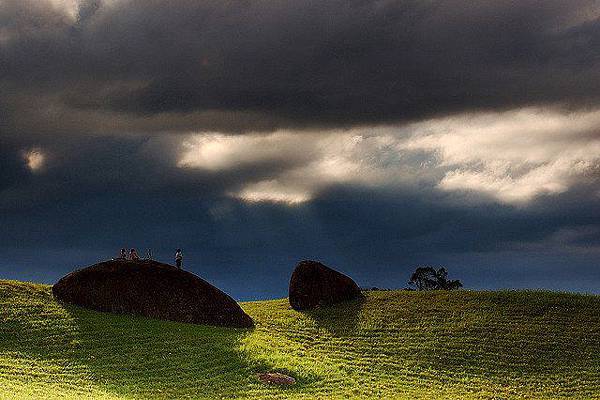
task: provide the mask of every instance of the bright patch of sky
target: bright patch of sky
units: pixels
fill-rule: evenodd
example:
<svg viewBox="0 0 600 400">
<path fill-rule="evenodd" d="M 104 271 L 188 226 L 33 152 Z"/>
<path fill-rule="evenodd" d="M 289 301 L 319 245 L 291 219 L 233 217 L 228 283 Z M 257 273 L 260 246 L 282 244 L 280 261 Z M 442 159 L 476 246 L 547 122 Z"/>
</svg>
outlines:
<svg viewBox="0 0 600 400">
<path fill-rule="evenodd" d="M 26 164 L 29 169 L 33 172 L 39 171 L 45 165 L 46 158 L 45 154 L 39 148 L 35 148 L 25 151 L 23 154 L 24 159 Z"/>
<path fill-rule="evenodd" d="M 430 184 L 442 191 L 478 194 L 481 200 L 489 199 L 508 204 L 525 204 L 538 196 L 563 193 L 576 184 L 594 177 L 594 172 L 600 170 L 600 138 L 592 134 L 600 123 L 600 111 L 566 113 L 552 110 L 523 109 L 500 113 L 472 114 L 430 120 L 400 127 L 357 128 L 348 130 L 308 132 L 278 131 L 272 134 L 230 135 L 211 133 L 190 135 L 183 143 L 184 152 L 178 163 L 181 168 L 194 168 L 218 171 L 276 163 L 283 165 L 270 179 L 249 182 L 232 196 L 251 201 L 268 201 L 294 204 L 310 200 L 327 187 L 338 184 L 397 187 L 413 183 Z"/>
</svg>

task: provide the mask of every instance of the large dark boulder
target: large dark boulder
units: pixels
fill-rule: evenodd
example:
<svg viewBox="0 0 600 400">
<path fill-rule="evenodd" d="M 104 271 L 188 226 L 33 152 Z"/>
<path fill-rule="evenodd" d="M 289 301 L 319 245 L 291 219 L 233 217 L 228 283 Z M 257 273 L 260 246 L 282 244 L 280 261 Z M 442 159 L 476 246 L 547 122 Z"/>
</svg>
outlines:
<svg viewBox="0 0 600 400">
<path fill-rule="evenodd" d="M 326 266 L 316 261 L 302 261 L 296 267 L 291 277 L 289 288 L 289 301 L 291 306 L 296 310 L 307 310 L 330 305 L 344 301 L 355 299 L 362 296 L 360 289 L 356 283 L 349 277 Z"/>
<path fill-rule="evenodd" d="M 231 297 L 194 274 L 169 265 L 149 260 L 132 261 L 126 260 L 111 260 L 72 272 L 61 279 L 53 286 L 52 291 L 56 299 L 60 301 L 99 311 L 146 316 L 152 318 L 190 323 L 232 327 L 253 327 L 253 321 Z"/>
</svg>

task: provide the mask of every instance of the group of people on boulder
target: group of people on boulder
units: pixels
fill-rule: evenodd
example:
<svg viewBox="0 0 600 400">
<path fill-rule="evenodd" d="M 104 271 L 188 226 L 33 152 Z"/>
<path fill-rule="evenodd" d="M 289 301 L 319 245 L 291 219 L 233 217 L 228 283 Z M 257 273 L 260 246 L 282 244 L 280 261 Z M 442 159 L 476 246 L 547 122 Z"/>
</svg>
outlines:
<svg viewBox="0 0 600 400">
<path fill-rule="evenodd" d="M 131 248 L 128 252 L 126 248 L 121 248 L 118 259 L 127 260 L 131 260 L 135 261 L 141 259 L 135 248 Z M 183 258 L 183 254 L 181 249 L 177 249 L 175 255 L 175 264 L 178 268 L 182 269 Z M 152 252 L 149 248 L 145 259 L 152 260 Z"/>
<path fill-rule="evenodd" d="M 119 258 L 121 259 L 134 260 L 140 260 L 140 258 L 135 248 L 132 248 L 129 252 L 124 248 L 120 249 L 120 254 Z"/>
</svg>

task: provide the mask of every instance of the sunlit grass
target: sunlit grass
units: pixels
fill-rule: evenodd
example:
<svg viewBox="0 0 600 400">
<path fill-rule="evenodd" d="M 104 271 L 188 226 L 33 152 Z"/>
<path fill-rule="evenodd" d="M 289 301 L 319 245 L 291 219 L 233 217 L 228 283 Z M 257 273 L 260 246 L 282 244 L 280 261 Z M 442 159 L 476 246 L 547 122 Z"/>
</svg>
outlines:
<svg viewBox="0 0 600 400">
<path fill-rule="evenodd" d="M 299 313 L 290 309 L 286 299 L 241 304 L 258 325 L 252 330 L 217 328 L 106 314 L 61 305 L 53 300 L 48 286 L 0 280 L 0 398 L 298 398 L 450 398 L 461 399 L 478 398 L 501 399 L 600 398 L 600 297 L 542 292 L 367 292 L 365 300 L 308 313 Z M 267 386 L 256 380 L 255 372 L 280 371 L 296 377 L 297 385 L 286 388 Z"/>
</svg>

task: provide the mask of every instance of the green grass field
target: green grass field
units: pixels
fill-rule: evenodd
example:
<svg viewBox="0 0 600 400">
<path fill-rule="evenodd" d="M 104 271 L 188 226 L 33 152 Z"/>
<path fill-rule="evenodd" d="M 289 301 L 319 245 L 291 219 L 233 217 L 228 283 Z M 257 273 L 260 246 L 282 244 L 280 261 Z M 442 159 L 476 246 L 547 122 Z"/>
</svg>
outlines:
<svg viewBox="0 0 600 400">
<path fill-rule="evenodd" d="M 367 299 L 309 313 L 299 313 L 290 309 L 286 299 L 244 303 L 243 307 L 255 320 L 257 327 L 252 330 L 215 328 L 99 313 L 59 304 L 53 300 L 49 286 L 0 280 L 0 398 L 104 398 L 108 399 L 245 398 L 336 398 L 509 399 L 600 398 L 600 297 L 542 292 L 412 292 L 398 291 L 365 293 Z M 263 385 L 254 375 L 265 371 L 279 371 L 295 377 L 298 384 L 286 388 Z"/>
</svg>

